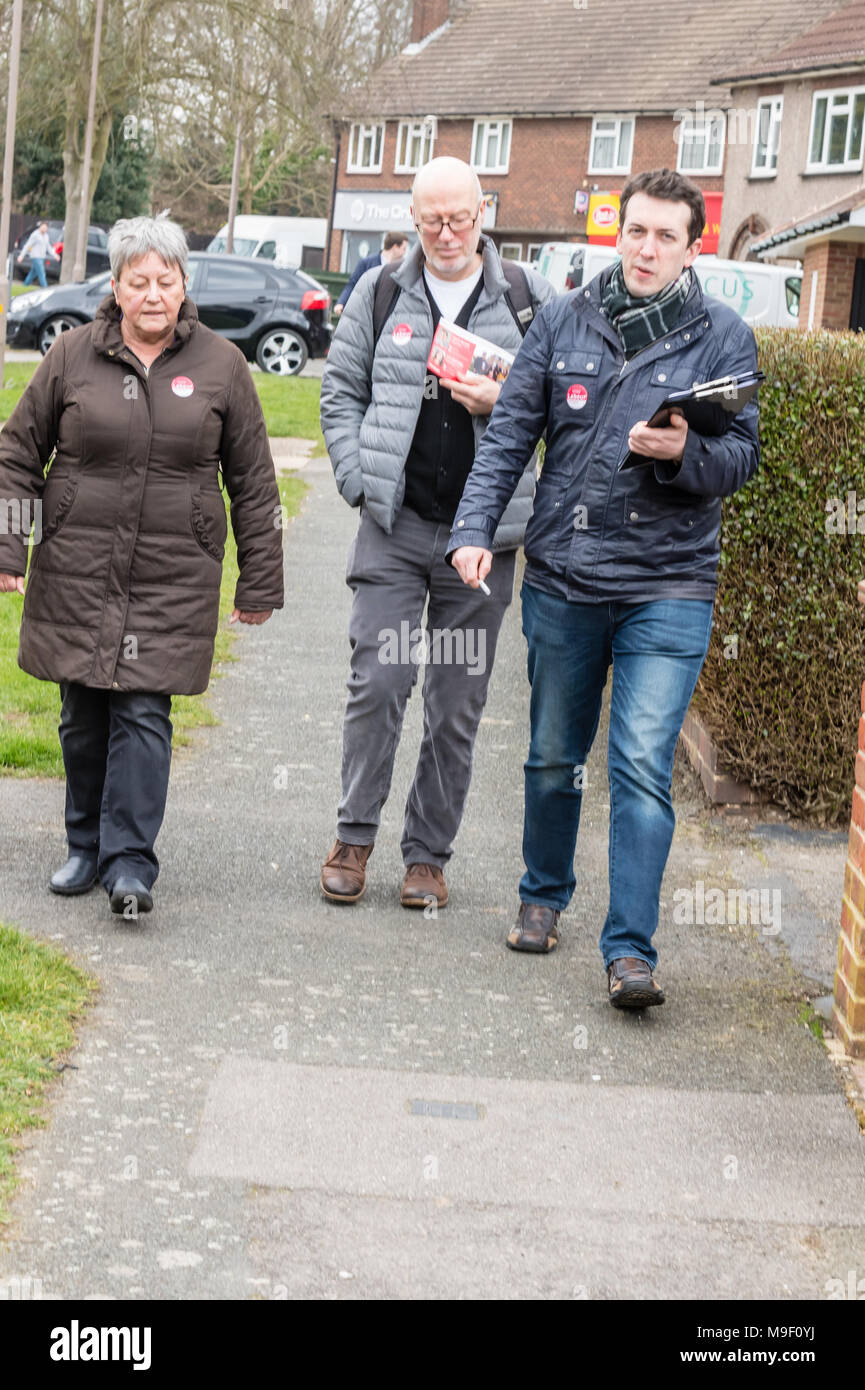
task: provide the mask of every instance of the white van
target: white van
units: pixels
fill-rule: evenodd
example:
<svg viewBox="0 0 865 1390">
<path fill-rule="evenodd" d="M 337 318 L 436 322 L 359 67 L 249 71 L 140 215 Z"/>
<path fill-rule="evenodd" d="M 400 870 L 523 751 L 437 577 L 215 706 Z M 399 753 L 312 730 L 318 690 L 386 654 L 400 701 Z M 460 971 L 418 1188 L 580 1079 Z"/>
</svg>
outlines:
<svg viewBox="0 0 865 1390">
<path fill-rule="evenodd" d="M 298 267 L 302 264 L 304 248 L 324 249 L 326 245 L 327 218 L 279 217 L 240 214 L 235 217 L 233 251 L 237 256 L 260 257 L 273 261 L 276 265 Z M 225 253 L 227 244 L 228 225 L 226 222 L 207 246 L 207 252 Z"/>
<path fill-rule="evenodd" d="M 797 327 L 802 278 L 801 269 L 749 261 L 720 260 L 712 255 L 700 255 L 694 267 L 706 294 L 728 304 L 750 324 Z"/>
<path fill-rule="evenodd" d="M 801 277 L 801 269 L 747 261 L 722 260 L 712 255 L 700 255 L 694 266 L 705 293 L 728 304 L 750 324 L 797 327 Z M 561 292 L 586 284 L 619 255 L 613 246 L 557 242 L 544 244 L 537 261 L 539 271 Z"/>
</svg>

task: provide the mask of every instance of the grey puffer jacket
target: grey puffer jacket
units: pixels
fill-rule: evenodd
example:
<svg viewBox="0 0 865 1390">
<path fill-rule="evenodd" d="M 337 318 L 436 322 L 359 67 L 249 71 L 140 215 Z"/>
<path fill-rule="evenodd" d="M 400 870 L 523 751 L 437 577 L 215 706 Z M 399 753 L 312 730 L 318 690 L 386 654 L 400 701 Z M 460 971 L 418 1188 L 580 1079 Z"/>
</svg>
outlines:
<svg viewBox="0 0 865 1390">
<path fill-rule="evenodd" d="M 393 278 L 402 291 L 375 345 L 372 319 L 375 285 L 381 270 L 374 268 L 362 276 L 342 315 L 329 352 L 321 389 L 321 424 L 339 492 L 350 505 L 358 506 L 363 499 L 374 521 L 390 534 L 405 493 L 404 466 L 412 443 L 424 395 L 429 351 L 433 334 L 433 320 L 422 277 L 424 257 L 419 243 L 407 254 Z M 523 338 L 505 297 L 508 287 L 495 246 L 482 236 L 483 287 L 469 321 L 469 330 L 516 355 Z M 536 477 L 535 457 L 530 458 L 492 541 L 495 551 L 520 546 L 532 509 Z M 535 272 L 527 271 L 535 312 L 555 294 L 550 284 Z M 476 450 L 491 417 L 472 416 Z"/>
</svg>

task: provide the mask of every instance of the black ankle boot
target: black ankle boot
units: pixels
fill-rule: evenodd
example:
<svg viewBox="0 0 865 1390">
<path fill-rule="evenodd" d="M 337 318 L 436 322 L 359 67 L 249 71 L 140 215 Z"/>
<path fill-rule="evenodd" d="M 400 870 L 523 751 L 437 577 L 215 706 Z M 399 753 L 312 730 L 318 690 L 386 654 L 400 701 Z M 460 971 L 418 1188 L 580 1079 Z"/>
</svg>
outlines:
<svg viewBox="0 0 865 1390">
<path fill-rule="evenodd" d="M 87 892 L 97 883 L 97 854 L 72 850 L 66 863 L 52 875 L 49 884 L 51 891 L 60 895 L 79 895 Z"/>
</svg>

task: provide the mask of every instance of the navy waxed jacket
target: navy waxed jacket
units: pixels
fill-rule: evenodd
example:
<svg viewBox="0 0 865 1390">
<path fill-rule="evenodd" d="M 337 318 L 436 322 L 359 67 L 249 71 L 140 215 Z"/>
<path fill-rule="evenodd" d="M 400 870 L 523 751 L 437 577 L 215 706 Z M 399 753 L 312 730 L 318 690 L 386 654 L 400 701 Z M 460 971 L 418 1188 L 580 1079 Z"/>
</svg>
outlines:
<svg viewBox="0 0 865 1390">
<path fill-rule="evenodd" d="M 489 420 L 455 518 L 448 553 L 465 544 L 489 548 L 496 525 L 541 435 L 546 431 L 545 458 L 525 539 L 527 583 L 577 602 L 644 601 L 660 598 L 712 599 L 715 593 L 722 497 L 732 494 L 754 475 L 759 461 L 757 401 L 749 402 L 722 436 L 704 437 L 689 429 L 682 463 L 660 462 L 623 471 L 617 470 L 628 451 L 628 432 L 637 421 L 648 419 L 669 392 L 757 367 L 756 343 L 750 327 L 723 303 L 704 296 L 696 274 L 676 328 L 625 362 L 621 341 L 599 310 L 603 292 L 612 270 L 609 266 L 588 285 L 548 302 L 535 316 Z"/>
</svg>

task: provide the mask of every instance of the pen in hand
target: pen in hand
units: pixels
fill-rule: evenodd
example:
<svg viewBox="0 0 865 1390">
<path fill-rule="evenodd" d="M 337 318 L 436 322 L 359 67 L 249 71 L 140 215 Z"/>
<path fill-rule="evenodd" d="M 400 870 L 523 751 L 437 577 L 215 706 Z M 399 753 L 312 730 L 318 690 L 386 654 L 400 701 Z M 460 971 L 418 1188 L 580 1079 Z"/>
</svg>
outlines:
<svg viewBox="0 0 865 1390">
<path fill-rule="evenodd" d="M 478 587 L 483 591 L 486 596 L 491 596 L 491 591 L 487 585 L 483 580 L 479 580 Z"/>
</svg>

